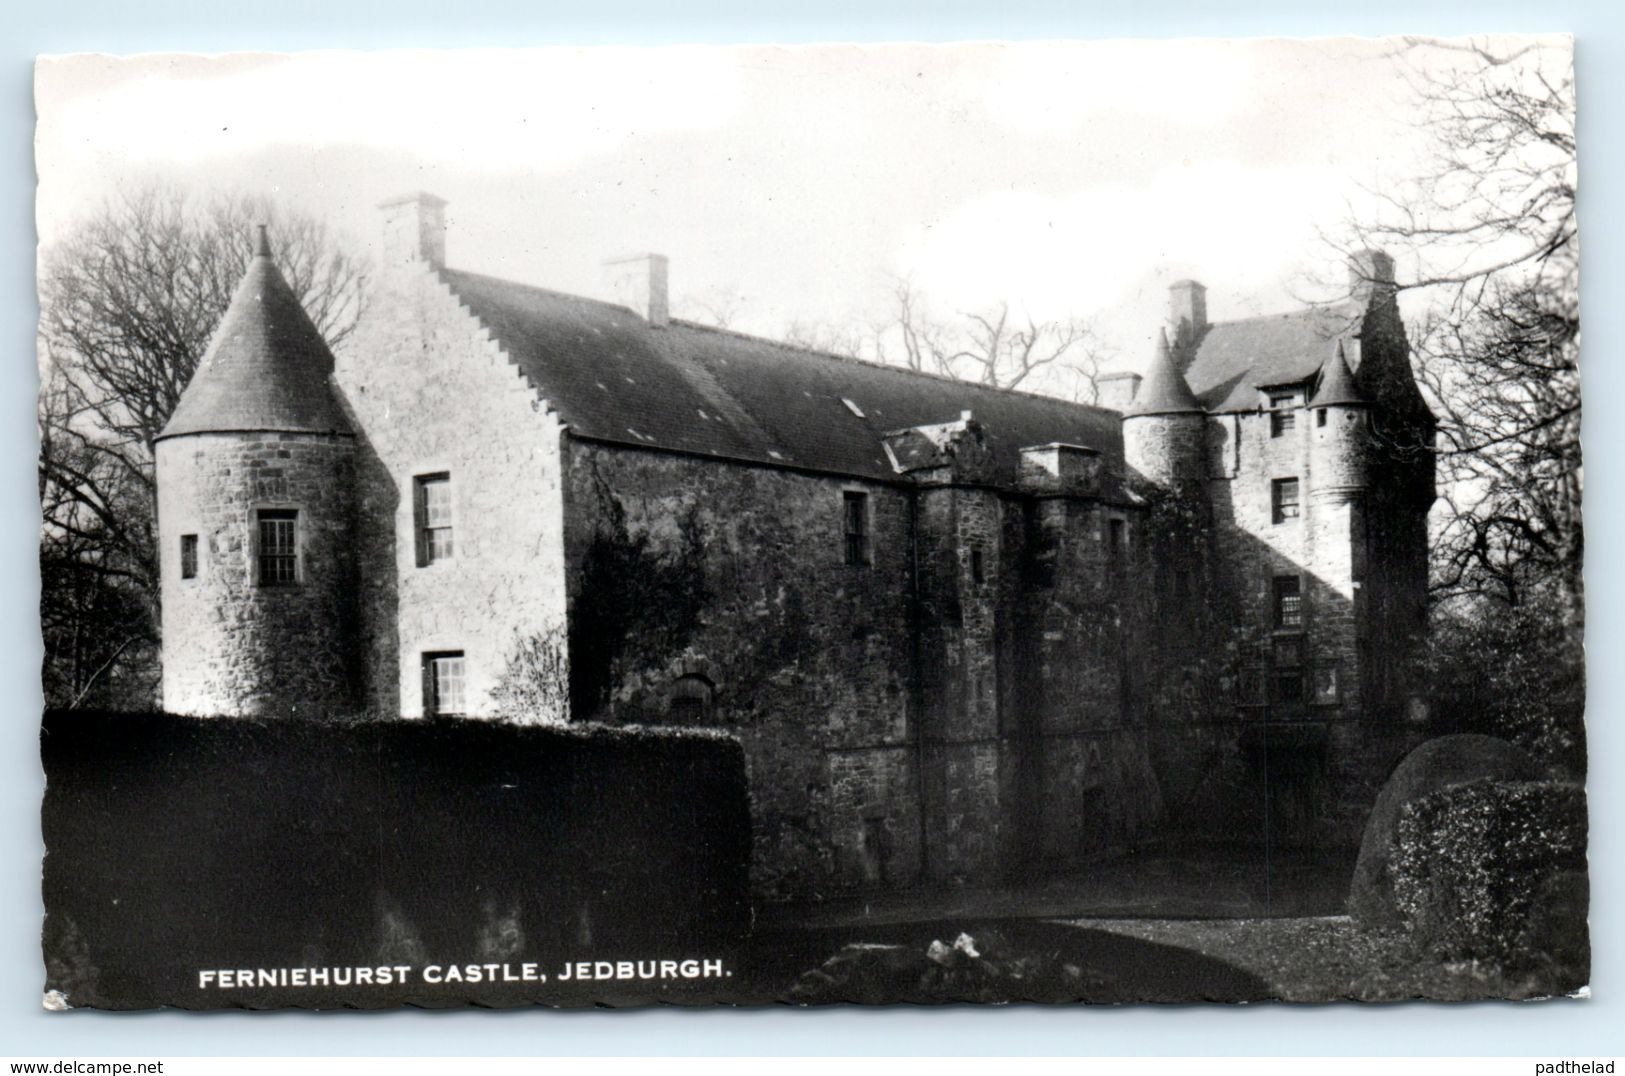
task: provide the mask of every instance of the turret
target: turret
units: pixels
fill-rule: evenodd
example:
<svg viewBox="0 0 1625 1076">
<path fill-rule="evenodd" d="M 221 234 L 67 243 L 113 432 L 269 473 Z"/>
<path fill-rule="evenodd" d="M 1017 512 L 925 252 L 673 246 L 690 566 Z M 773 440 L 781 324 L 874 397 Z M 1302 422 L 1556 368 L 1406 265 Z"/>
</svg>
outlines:
<svg viewBox="0 0 1625 1076">
<path fill-rule="evenodd" d="M 1363 490 L 1367 483 L 1367 457 L 1370 440 L 1369 403 L 1358 387 L 1340 339 L 1333 356 L 1322 366 L 1317 387 L 1309 403 L 1311 422 L 1310 472 L 1313 494 L 1341 497 Z"/>
<path fill-rule="evenodd" d="M 354 575 L 351 512 L 356 438 L 330 384 L 333 355 L 276 266 L 262 225 L 256 251 L 201 361 L 155 445 L 162 586 L 164 708 L 172 712 L 203 715 L 336 714 L 350 709 L 354 667 L 350 649 Z"/>
<path fill-rule="evenodd" d="M 1160 331 L 1156 351 L 1133 401 L 1128 405 L 1123 422 L 1125 459 L 1130 468 L 1151 482 L 1167 488 L 1191 488 L 1200 482 L 1205 472 L 1204 434 L 1207 415 L 1173 360 L 1166 331 Z"/>
</svg>

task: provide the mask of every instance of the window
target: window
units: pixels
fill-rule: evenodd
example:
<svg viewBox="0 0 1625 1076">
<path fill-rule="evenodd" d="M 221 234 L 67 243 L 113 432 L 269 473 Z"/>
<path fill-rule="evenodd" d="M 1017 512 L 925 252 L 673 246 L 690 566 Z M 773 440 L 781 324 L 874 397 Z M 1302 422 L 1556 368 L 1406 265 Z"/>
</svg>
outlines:
<svg viewBox="0 0 1625 1076">
<path fill-rule="evenodd" d="M 868 517 L 868 494 L 861 492 L 847 491 L 843 494 L 845 553 L 845 561 L 847 565 L 862 566 L 869 564 Z"/>
<path fill-rule="evenodd" d="M 451 486 L 448 472 L 416 477 L 414 484 L 418 563 L 420 567 L 451 558 L 453 554 L 453 530 Z"/>
<path fill-rule="evenodd" d="M 283 586 L 298 583 L 297 511 L 289 509 L 261 509 L 257 511 L 258 531 L 258 557 L 259 583 L 263 586 Z"/>
<path fill-rule="evenodd" d="M 971 571 L 973 583 L 980 585 L 985 582 L 985 569 L 982 549 L 974 548 L 971 552 Z"/>
<path fill-rule="evenodd" d="M 697 675 L 685 675 L 674 682 L 669 698 L 668 719 L 673 725 L 706 725 L 711 723 L 714 707 L 714 687 L 707 678 Z"/>
<path fill-rule="evenodd" d="M 198 564 L 197 553 L 198 547 L 197 534 L 185 534 L 180 537 L 180 550 L 181 578 L 186 579 L 196 578 L 198 573 Z"/>
<path fill-rule="evenodd" d="M 423 662 L 424 696 L 424 710 L 430 716 L 458 716 L 466 713 L 466 666 L 464 652 L 425 653 Z"/>
<path fill-rule="evenodd" d="M 1276 639 L 1274 654 L 1273 688 L 1275 703 L 1297 703 L 1303 701 L 1305 680 L 1302 658 L 1302 640 L 1297 638 Z"/>
<path fill-rule="evenodd" d="M 1324 427 L 1327 423 L 1327 408 L 1319 408 L 1316 412 L 1316 423 L 1317 427 Z"/>
<path fill-rule="evenodd" d="M 1337 668 L 1333 665 L 1317 665 L 1314 674 L 1314 701 L 1318 704 L 1335 704 L 1338 700 Z"/>
<path fill-rule="evenodd" d="M 1279 437 L 1295 428 L 1296 409 L 1298 398 L 1296 394 L 1276 394 L 1270 396 L 1271 420 L 1271 437 Z"/>
<path fill-rule="evenodd" d="M 1301 587 L 1301 582 L 1298 576 L 1277 576 L 1273 582 L 1274 627 L 1278 629 L 1300 629 L 1303 625 L 1303 613 Z"/>
<path fill-rule="evenodd" d="M 1300 514 L 1300 501 L 1299 480 L 1296 478 L 1276 479 L 1272 484 L 1272 518 L 1274 523 L 1279 524 L 1291 519 L 1297 519 Z"/>
<path fill-rule="evenodd" d="M 1115 559 L 1123 555 L 1127 547 L 1127 526 L 1125 520 L 1115 518 L 1108 521 L 1108 546 L 1111 556 Z"/>
<path fill-rule="evenodd" d="M 1237 703 L 1244 706 L 1260 706 L 1266 704 L 1265 689 L 1266 680 L 1265 669 L 1259 665 L 1251 665 L 1241 668 L 1235 682 Z"/>
</svg>

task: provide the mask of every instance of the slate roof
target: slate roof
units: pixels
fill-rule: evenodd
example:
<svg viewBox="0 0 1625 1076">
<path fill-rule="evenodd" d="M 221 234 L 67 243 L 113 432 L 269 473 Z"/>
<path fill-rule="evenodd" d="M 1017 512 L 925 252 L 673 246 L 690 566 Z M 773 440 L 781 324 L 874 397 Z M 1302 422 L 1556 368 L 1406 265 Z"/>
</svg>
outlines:
<svg viewBox="0 0 1625 1076">
<path fill-rule="evenodd" d="M 1362 322 L 1363 308 L 1351 302 L 1209 325 L 1196 344 L 1196 354 L 1185 368 L 1185 377 L 1200 403 L 1211 412 L 1248 411 L 1258 408 L 1258 390 L 1264 387 L 1303 383 L 1314 377 L 1333 355 L 1339 343 L 1354 340 Z"/>
<path fill-rule="evenodd" d="M 1180 373 L 1173 361 L 1166 331 L 1161 330 L 1156 350 L 1139 389 L 1126 413 L 1137 416 L 1188 413 L 1202 413 L 1202 408 L 1185 379 Z"/>
<path fill-rule="evenodd" d="M 1332 358 L 1328 360 L 1322 370 L 1319 384 L 1309 405 L 1314 407 L 1338 405 L 1364 405 L 1368 402 L 1357 386 L 1352 372 L 1348 364 L 1343 344 L 1340 339 Z"/>
<path fill-rule="evenodd" d="M 1019 448 L 1056 442 L 1079 444 L 1118 460 L 1122 456 L 1120 418 L 1116 412 L 1035 395 L 987 388 L 882 365 L 838 357 L 676 320 L 656 329 L 624 307 L 456 270 L 440 269 L 440 277 L 493 335 L 578 437 L 885 480 L 897 479 L 883 446 L 884 433 L 957 419 L 968 409 L 985 428 L 999 479 L 1013 480 L 1019 469 Z"/>
<path fill-rule="evenodd" d="M 272 259 L 262 227 L 256 253 L 237 288 L 206 351 L 159 438 L 206 432 L 265 431 L 350 434 L 352 430 L 328 385 L 334 362 L 331 352 Z"/>
</svg>

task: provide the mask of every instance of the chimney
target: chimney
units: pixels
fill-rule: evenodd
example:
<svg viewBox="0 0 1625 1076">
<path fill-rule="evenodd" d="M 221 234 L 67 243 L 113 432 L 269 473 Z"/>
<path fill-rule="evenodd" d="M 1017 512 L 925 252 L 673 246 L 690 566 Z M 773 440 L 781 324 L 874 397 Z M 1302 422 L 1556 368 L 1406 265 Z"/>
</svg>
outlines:
<svg viewBox="0 0 1625 1076">
<path fill-rule="evenodd" d="M 383 214 L 383 252 L 386 262 L 421 260 L 436 268 L 445 266 L 445 200 L 425 192 L 414 192 L 385 201 L 378 206 Z"/>
<path fill-rule="evenodd" d="M 1366 249 L 1354 253 L 1350 259 L 1349 285 L 1351 298 L 1368 306 L 1375 296 L 1392 296 L 1395 290 L 1395 264 L 1393 258 L 1384 251 L 1373 249 Z"/>
<path fill-rule="evenodd" d="M 1176 282 L 1169 287 L 1169 325 L 1172 330 L 1172 345 L 1177 350 L 1182 350 L 1195 343 L 1208 325 L 1206 301 L 1206 288 L 1199 282 L 1187 279 Z"/>
<path fill-rule="evenodd" d="M 650 253 L 605 262 L 603 266 L 605 279 L 612 300 L 644 316 L 651 327 L 660 328 L 669 325 L 668 278 L 668 258 L 663 254 Z"/>
</svg>

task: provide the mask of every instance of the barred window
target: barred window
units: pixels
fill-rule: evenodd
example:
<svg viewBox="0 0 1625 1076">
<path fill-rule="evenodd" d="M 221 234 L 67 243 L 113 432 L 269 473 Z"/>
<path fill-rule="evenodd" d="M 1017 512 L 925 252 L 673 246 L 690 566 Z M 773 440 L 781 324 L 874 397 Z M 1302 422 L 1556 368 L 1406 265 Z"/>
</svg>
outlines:
<svg viewBox="0 0 1625 1076">
<path fill-rule="evenodd" d="M 849 565 L 860 566 L 869 564 L 868 505 L 868 495 L 862 492 L 846 491 L 843 496 L 845 552 L 845 562 Z"/>
<path fill-rule="evenodd" d="M 1279 576 L 1273 580 L 1274 608 L 1274 626 L 1279 629 L 1296 629 L 1303 627 L 1303 613 L 1301 587 L 1301 582 L 1298 576 Z"/>
<path fill-rule="evenodd" d="M 298 583 L 297 511 L 289 509 L 261 509 L 257 511 L 259 584 L 263 586 L 282 586 Z"/>
<path fill-rule="evenodd" d="M 453 554 L 453 527 L 452 494 L 449 473 L 418 476 L 414 482 L 418 563 L 420 567 L 451 558 Z"/>
<path fill-rule="evenodd" d="M 426 713 L 432 716 L 457 716 L 466 713 L 466 669 L 464 652 L 425 653 L 423 662 L 424 680 L 424 706 Z"/>
<path fill-rule="evenodd" d="M 1278 524 L 1300 516 L 1300 498 L 1299 479 L 1295 478 L 1276 479 L 1272 484 L 1272 521 Z"/>
<path fill-rule="evenodd" d="M 198 537 L 194 534 L 184 534 L 180 539 L 181 578 L 186 579 L 196 578 L 198 571 Z"/>
</svg>

